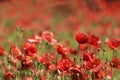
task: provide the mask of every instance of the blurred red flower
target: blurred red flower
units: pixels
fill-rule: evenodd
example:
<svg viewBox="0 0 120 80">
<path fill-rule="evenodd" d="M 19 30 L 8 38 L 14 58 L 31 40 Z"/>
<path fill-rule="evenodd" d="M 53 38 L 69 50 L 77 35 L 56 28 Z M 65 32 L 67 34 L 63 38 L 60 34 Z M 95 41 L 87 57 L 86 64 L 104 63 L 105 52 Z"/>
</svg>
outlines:
<svg viewBox="0 0 120 80">
<path fill-rule="evenodd" d="M 39 62 L 45 65 L 45 68 L 48 69 L 51 63 L 50 61 L 50 57 L 46 54 L 44 54 L 40 56 L 39 55 L 38 60 Z"/>
<path fill-rule="evenodd" d="M 57 68 L 62 71 L 66 71 L 69 70 L 70 67 L 74 66 L 74 61 L 72 61 L 68 59 L 63 59 L 57 62 Z"/>
<path fill-rule="evenodd" d="M 6 53 L 4 48 L 0 46 L 0 56 L 7 54 Z"/>
<path fill-rule="evenodd" d="M 101 42 L 99 38 L 99 37 L 96 36 L 92 34 L 91 36 L 90 34 L 89 42 L 91 45 L 96 46 L 100 44 Z"/>
<path fill-rule="evenodd" d="M 30 57 L 29 56 L 25 56 L 23 59 L 22 61 L 21 59 L 21 67 L 18 69 L 22 70 L 26 70 L 32 68 L 33 64 L 33 63 Z"/>
<path fill-rule="evenodd" d="M 40 36 L 34 35 L 26 40 L 31 43 L 37 44 L 41 43 L 42 39 Z"/>
<path fill-rule="evenodd" d="M 53 72 L 56 72 L 57 70 L 57 66 L 53 64 L 52 63 L 49 67 L 49 70 Z"/>
<path fill-rule="evenodd" d="M 79 44 L 83 44 L 88 42 L 88 35 L 84 33 L 80 32 L 76 33 L 75 34 L 75 39 Z"/>
<path fill-rule="evenodd" d="M 13 56 L 16 57 L 22 54 L 19 48 L 14 44 L 12 44 L 10 48 L 10 51 Z"/>
<path fill-rule="evenodd" d="M 42 38 L 46 41 L 51 43 L 52 45 L 56 44 L 57 40 L 55 39 L 54 38 L 54 34 L 53 33 L 48 31 L 44 31 L 42 34 Z"/>
<path fill-rule="evenodd" d="M 35 46 L 31 46 L 25 49 L 25 53 L 27 56 L 34 57 L 38 54 L 38 51 L 36 47 Z"/>
<path fill-rule="evenodd" d="M 66 54 L 66 52 L 64 50 L 64 46 L 58 43 L 59 44 L 55 44 L 57 45 L 55 46 L 58 53 L 62 55 L 63 56 L 67 55 Z"/>
<path fill-rule="evenodd" d="M 7 72 L 9 71 L 5 72 L 4 79 L 5 80 L 11 80 L 16 76 L 11 72 Z"/>
<path fill-rule="evenodd" d="M 119 42 L 118 39 L 114 38 L 110 38 L 112 39 L 106 39 L 106 42 L 108 46 L 112 49 L 116 50 L 119 46 Z"/>
<path fill-rule="evenodd" d="M 115 57 L 112 59 L 113 67 L 119 69 L 120 69 L 120 58 Z"/>
</svg>

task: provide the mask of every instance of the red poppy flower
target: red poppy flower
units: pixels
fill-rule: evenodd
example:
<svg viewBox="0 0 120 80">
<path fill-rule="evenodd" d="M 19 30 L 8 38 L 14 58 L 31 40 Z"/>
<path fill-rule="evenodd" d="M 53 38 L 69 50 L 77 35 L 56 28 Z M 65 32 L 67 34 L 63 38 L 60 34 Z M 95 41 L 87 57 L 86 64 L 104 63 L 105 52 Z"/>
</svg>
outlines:
<svg viewBox="0 0 120 80">
<path fill-rule="evenodd" d="M 55 46 L 58 53 L 62 55 L 63 56 L 67 55 L 66 54 L 64 50 L 64 49 L 63 45 L 62 45 L 58 43 L 59 44 L 55 44 L 57 45 Z"/>
<path fill-rule="evenodd" d="M 87 51 L 83 53 L 83 60 L 86 61 L 92 61 L 94 59 L 95 55 L 94 54 L 89 52 L 90 51 Z"/>
<path fill-rule="evenodd" d="M 102 42 L 98 39 L 100 38 L 94 35 L 90 35 L 89 42 L 91 45 L 96 46 L 100 44 Z"/>
<path fill-rule="evenodd" d="M 41 63 L 46 64 L 50 64 L 50 57 L 46 54 L 44 54 L 38 57 L 39 60 L 37 60 Z"/>
<path fill-rule="evenodd" d="M 24 55 L 20 55 L 16 57 L 17 59 L 23 61 L 25 56 Z"/>
<path fill-rule="evenodd" d="M 40 36 L 35 35 L 34 34 L 31 38 L 27 39 L 27 41 L 34 44 L 38 44 L 41 43 L 42 39 Z"/>
<path fill-rule="evenodd" d="M 92 72 L 94 73 L 92 76 L 94 80 L 95 77 L 95 80 L 102 80 L 104 78 L 108 80 L 112 80 L 111 79 L 113 75 L 113 71 L 109 63 L 110 62 L 103 64 L 101 68 L 97 71 Z"/>
<path fill-rule="evenodd" d="M 26 47 L 25 54 L 28 56 L 35 57 L 38 53 L 38 51 L 36 47 L 35 46 L 31 46 L 27 48 Z"/>
<path fill-rule="evenodd" d="M 50 52 L 47 54 L 50 58 L 50 59 L 55 60 L 57 59 L 56 55 L 54 53 Z"/>
<path fill-rule="evenodd" d="M 70 67 L 69 69 L 71 73 L 71 78 L 77 80 L 81 79 L 82 80 L 88 80 L 89 77 L 87 73 L 86 75 L 85 69 L 79 65 L 75 65 L 74 67 Z M 78 76 L 78 74 L 79 74 L 79 75 Z"/>
<path fill-rule="evenodd" d="M 68 59 L 63 59 L 58 62 L 57 63 L 57 68 L 62 71 L 66 71 L 69 70 L 70 67 L 74 66 L 74 61 L 72 61 Z"/>
<path fill-rule="evenodd" d="M 39 62 L 45 65 L 45 68 L 48 69 L 51 63 L 50 61 L 50 57 L 46 54 L 44 54 L 40 56 L 39 55 L 38 60 Z"/>
<path fill-rule="evenodd" d="M 23 70 L 24 70 L 32 68 L 33 63 L 30 57 L 28 56 L 27 56 L 22 59 L 24 60 L 21 60 L 21 67 L 18 69 Z"/>
<path fill-rule="evenodd" d="M 15 78 L 15 76 L 12 72 L 6 71 L 4 75 L 4 80 L 13 80 L 11 79 Z"/>
<path fill-rule="evenodd" d="M 42 34 L 43 39 L 47 41 L 51 41 L 54 37 L 54 34 L 53 33 L 48 31 L 44 31 Z"/>
<path fill-rule="evenodd" d="M 53 72 L 56 72 L 57 70 L 57 66 L 53 64 L 49 66 L 49 70 Z"/>
<path fill-rule="evenodd" d="M 6 53 L 4 48 L 0 46 L 0 56 L 7 54 Z"/>
<path fill-rule="evenodd" d="M 96 58 L 95 55 L 89 52 L 85 52 L 84 54 L 83 52 L 83 62 L 84 66 L 91 70 L 96 71 L 98 71 L 101 67 L 100 61 L 101 63 L 100 59 Z"/>
<path fill-rule="evenodd" d="M 106 39 L 106 42 L 108 46 L 112 49 L 116 50 L 119 46 L 119 42 L 118 39 L 114 38 L 110 38 L 112 39 Z"/>
<path fill-rule="evenodd" d="M 100 60 L 96 58 L 94 58 L 93 61 L 86 61 L 85 67 L 86 65 L 87 67 L 87 68 L 93 71 L 98 71 L 101 67 Z"/>
<path fill-rule="evenodd" d="M 40 75 L 40 80 L 47 80 L 47 77 L 43 75 Z"/>
<path fill-rule="evenodd" d="M 84 33 L 80 32 L 79 32 L 75 34 L 75 39 L 79 44 L 83 44 L 88 42 L 88 35 Z"/>
<path fill-rule="evenodd" d="M 53 33 L 48 31 L 44 31 L 42 34 L 42 38 L 46 41 L 49 42 L 54 45 L 55 43 L 56 45 L 57 40 L 56 39 L 52 39 L 54 38 L 54 34 Z"/>
<path fill-rule="evenodd" d="M 120 58 L 114 57 L 112 61 L 114 69 L 115 68 L 120 69 Z"/>
<path fill-rule="evenodd" d="M 10 48 L 11 54 L 15 57 L 16 57 L 22 54 L 19 48 L 14 44 L 12 44 Z"/>
</svg>

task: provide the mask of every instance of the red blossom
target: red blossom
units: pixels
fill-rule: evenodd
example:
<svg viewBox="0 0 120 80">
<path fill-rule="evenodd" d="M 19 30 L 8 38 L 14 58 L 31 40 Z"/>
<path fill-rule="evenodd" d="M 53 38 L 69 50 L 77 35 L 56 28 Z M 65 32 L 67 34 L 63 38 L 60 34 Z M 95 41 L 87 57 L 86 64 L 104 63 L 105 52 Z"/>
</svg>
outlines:
<svg viewBox="0 0 120 80">
<path fill-rule="evenodd" d="M 116 50 L 119 46 L 119 40 L 115 38 L 110 38 L 112 39 L 106 39 L 106 42 L 108 46 L 112 49 Z"/>
<path fill-rule="evenodd" d="M 51 63 L 50 60 L 51 60 L 49 56 L 46 54 L 44 54 L 40 56 L 39 55 L 38 60 L 39 62 L 45 65 L 46 69 L 48 69 Z"/>
<path fill-rule="evenodd" d="M 20 55 L 16 57 L 17 59 L 23 61 L 25 56 L 24 55 Z"/>
<path fill-rule="evenodd" d="M 63 58 L 67 58 L 67 55 L 68 53 L 75 54 L 78 52 L 72 48 L 66 47 L 65 47 L 59 43 L 58 42 L 55 46 L 57 52 L 61 55 L 62 55 Z"/>
<path fill-rule="evenodd" d="M 89 77 L 88 74 L 87 75 L 84 69 L 84 68 L 79 65 L 75 65 L 74 67 L 70 67 L 69 70 L 70 70 L 72 79 L 79 80 L 80 79 L 84 80 L 88 80 Z M 78 74 L 79 74 L 79 75 L 78 76 Z"/>
<path fill-rule="evenodd" d="M 101 67 L 101 60 L 97 58 L 96 58 L 94 54 L 89 52 L 85 52 L 84 54 L 83 52 L 83 62 L 84 66 L 88 68 L 90 70 L 94 71 L 98 71 Z"/>
<path fill-rule="evenodd" d="M 63 56 L 67 55 L 66 54 L 66 51 L 65 53 L 64 49 L 63 45 L 62 45 L 58 43 L 59 44 L 55 44 L 57 45 L 55 46 L 58 53 L 62 55 Z"/>
<path fill-rule="evenodd" d="M 56 72 L 57 70 L 57 66 L 53 64 L 49 66 L 49 70 L 53 72 Z"/>
<path fill-rule="evenodd" d="M 12 72 L 6 71 L 8 72 L 5 72 L 4 76 L 4 80 L 13 80 L 11 79 L 15 78 L 15 76 Z"/>
<path fill-rule="evenodd" d="M 8 67 L 6 66 L 4 66 L 5 73 L 4 76 L 4 80 L 13 80 L 11 79 L 15 78 L 15 76 L 13 72 L 8 71 Z"/>
<path fill-rule="evenodd" d="M 91 45 L 96 46 L 100 44 L 101 42 L 99 38 L 100 37 L 98 37 L 94 35 L 90 35 L 89 42 Z"/>
<path fill-rule="evenodd" d="M 74 61 L 72 61 L 68 59 L 63 59 L 57 62 L 57 68 L 62 71 L 66 71 L 69 70 L 70 67 L 74 66 Z"/>
<path fill-rule="evenodd" d="M 95 56 L 94 54 L 87 51 L 83 53 L 83 60 L 86 61 L 92 61 Z"/>
<path fill-rule="evenodd" d="M 42 39 L 40 36 L 34 35 L 32 37 L 27 39 L 27 41 L 34 44 L 38 44 L 41 43 Z"/>
<path fill-rule="evenodd" d="M 0 56 L 2 56 L 6 54 L 5 49 L 4 48 L 0 46 Z"/>
<path fill-rule="evenodd" d="M 28 56 L 24 56 L 24 57 L 21 61 L 21 67 L 18 69 L 22 70 L 26 70 L 32 68 L 33 64 L 33 63 L 30 57 Z"/>
<path fill-rule="evenodd" d="M 113 67 L 119 69 L 120 69 L 120 58 L 115 57 L 112 59 Z"/>
<path fill-rule="evenodd" d="M 54 45 L 54 43 L 55 45 L 57 41 L 54 39 L 54 34 L 53 33 L 48 31 L 44 31 L 42 34 L 42 38 L 46 41 L 49 42 Z"/>
<path fill-rule="evenodd" d="M 47 77 L 43 75 L 40 75 L 40 80 L 47 80 Z"/>
<path fill-rule="evenodd" d="M 92 78 L 98 80 L 100 80 L 104 78 L 108 80 L 112 80 L 111 79 L 113 75 L 113 71 L 109 63 L 109 62 L 105 63 L 104 63 L 101 68 L 97 71 L 94 71 L 92 75 Z"/>
<path fill-rule="evenodd" d="M 22 54 L 19 48 L 14 44 L 12 44 L 10 48 L 11 54 L 15 57 L 20 56 Z"/>
<path fill-rule="evenodd" d="M 36 47 L 35 46 L 31 46 L 25 49 L 25 54 L 28 56 L 35 57 L 38 53 L 38 51 Z"/>
<path fill-rule="evenodd" d="M 79 32 L 75 34 L 75 39 L 79 44 L 83 44 L 88 42 L 88 35 L 84 33 L 80 32 Z"/>
<path fill-rule="evenodd" d="M 55 54 L 51 52 L 50 51 L 47 55 L 53 60 L 56 60 L 57 58 Z"/>
<path fill-rule="evenodd" d="M 85 64 L 85 66 L 89 69 L 93 71 L 98 71 L 101 67 L 100 59 L 94 58 L 93 61 L 87 61 Z"/>
</svg>

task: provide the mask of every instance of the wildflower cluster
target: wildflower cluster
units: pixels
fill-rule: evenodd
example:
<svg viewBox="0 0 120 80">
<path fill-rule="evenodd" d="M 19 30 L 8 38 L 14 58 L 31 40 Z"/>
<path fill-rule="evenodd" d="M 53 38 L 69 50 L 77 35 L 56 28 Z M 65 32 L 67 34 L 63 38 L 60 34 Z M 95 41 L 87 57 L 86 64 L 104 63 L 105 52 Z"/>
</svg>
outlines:
<svg viewBox="0 0 120 80">
<path fill-rule="evenodd" d="M 71 47 L 73 46 L 66 46 L 56 40 L 53 33 L 48 31 L 41 32 L 43 33 L 33 35 L 27 39 L 26 40 L 22 45 L 22 46 L 19 47 L 11 41 L 9 51 L 8 53 L 3 47 L 0 47 L 0 53 L 1 59 L 0 57 L 1 63 L 0 61 L 1 68 L 4 71 L 3 76 L 4 80 L 11 80 L 15 79 L 22 80 L 61 80 L 90 80 L 88 79 L 97 80 L 103 80 L 101 79 L 111 80 L 113 79 L 116 73 L 117 72 L 115 71 L 120 69 L 120 58 L 116 55 L 118 55 L 118 49 L 120 45 L 120 40 L 116 38 L 108 38 L 104 41 L 100 40 L 101 39 L 97 36 L 93 34 L 89 34 L 81 32 L 78 32 L 74 34 L 74 38 L 78 45 L 79 46 L 75 49 Z M 107 55 L 112 54 L 110 57 L 111 58 L 105 57 L 107 53 Z M 108 54 L 109 50 L 113 51 L 114 52 Z M 107 47 L 108 49 L 105 48 Z"/>
</svg>

